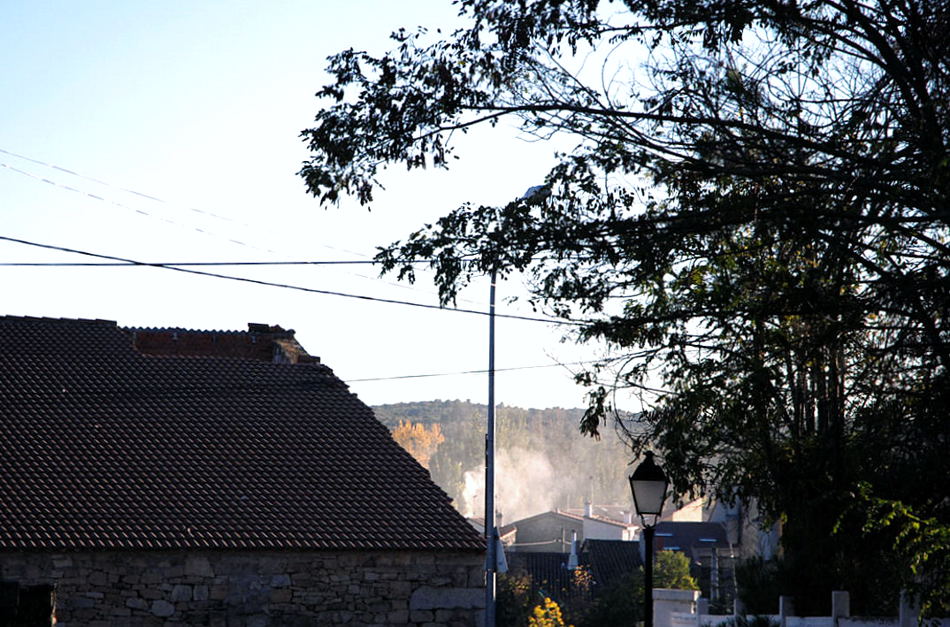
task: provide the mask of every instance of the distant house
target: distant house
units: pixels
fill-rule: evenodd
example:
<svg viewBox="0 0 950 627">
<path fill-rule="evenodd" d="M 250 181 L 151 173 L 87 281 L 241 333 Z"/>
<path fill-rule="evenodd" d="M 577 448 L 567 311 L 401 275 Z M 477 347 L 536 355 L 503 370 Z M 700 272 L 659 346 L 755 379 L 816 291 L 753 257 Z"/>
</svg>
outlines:
<svg viewBox="0 0 950 627">
<path fill-rule="evenodd" d="M 583 510 L 564 510 L 558 509 L 541 513 L 513 522 L 508 526 L 516 529 L 516 541 L 510 545 L 513 551 L 526 552 L 569 552 L 573 537 L 580 543 L 587 539 L 618 540 L 632 541 L 638 535 L 639 525 L 634 522 L 629 512 L 617 512 L 623 519 L 612 518 L 607 510 L 599 511 L 588 503 Z"/>
<path fill-rule="evenodd" d="M 654 546 L 656 551 L 670 550 L 682 552 L 689 558 L 691 565 L 691 574 L 697 579 L 704 597 L 714 602 L 731 602 L 735 595 L 735 583 L 734 568 L 735 560 L 734 549 L 727 536 L 727 531 L 724 525 L 718 522 L 661 522 L 656 526 Z"/>
<path fill-rule="evenodd" d="M 662 521 L 655 527 L 655 550 L 675 550 L 685 553 L 692 561 L 710 553 L 712 549 L 729 552 L 730 544 L 727 538 L 725 529 L 722 524 L 713 522 L 668 522 Z"/>
<path fill-rule="evenodd" d="M 754 501 L 747 503 L 737 501 L 731 504 L 716 500 L 710 504 L 705 519 L 710 522 L 718 522 L 724 525 L 730 542 L 734 548 L 736 555 L 742 558 L 758 557 L 767 560 L 774 558 L 779 554 L 780 548 L 781 526 L 779 522 L 765 524 Z"/>
<path fill-rule="evenodd" d="M 120 328 L 114 322 L 0 317 L 0 580 L 0 622 L 54 615 L 58 625 L 247 625 L 380 624 L 473 625 L 483 603 L 484 541 L 452 506 L 448 497 L 332 371 L 298 345 L 291 330 L 252 324 L 247 332 Z"/>
</svg>

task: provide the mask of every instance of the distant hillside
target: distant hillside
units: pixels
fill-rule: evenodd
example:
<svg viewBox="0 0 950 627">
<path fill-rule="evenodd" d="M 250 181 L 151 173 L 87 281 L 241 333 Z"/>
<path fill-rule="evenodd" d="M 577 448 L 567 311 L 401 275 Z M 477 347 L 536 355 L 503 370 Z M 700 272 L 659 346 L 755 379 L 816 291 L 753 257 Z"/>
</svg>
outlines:
<svg viewBox="0 0 950 627">
<path fill-rule="evenodd" d="M 629 471 L 630 452 L 609 430 L 600 441 L 581 435 L 577 427 L 585 410 L 577 408 L 526 409 L 499 405 L 496 409 L 496 487 L 501 511 L 507 521 L 557 507 L 580 507 L 587 498 L 599 503 L 626 504 L 630 499 L 626 476 Z M 458 509 L 465 515 L 483 515 L 483 478 L 485 435 L 487 416 L 486 405 L 457 400 L 444 400 L 374 406 L 377 417 L 392 431 L 402 420 L 430 427 L 438 423 L 444 439 L 428 460 L 431 476 L 453 499 Z"/>
<path fill-rule="evenodd" d="M 439 422 L 445 427 L 448 423 L 468 420 L 475 416 L 487 417 L 487 405 L 458 400 L 437 400 L 433 401 L 411 402 L 373 406 L 377 418 L 391 429 L 401 420 L 406 420 L 428 424 Z M 499 404 L 496 408 L 496 420 L 524 420 L 550 424 L 565 424 L 570 421 L 575 428 L 586 410 L 579 408 L 567 409 L 559 408 L 537 409 L 526 409 Z"/>
</svg>

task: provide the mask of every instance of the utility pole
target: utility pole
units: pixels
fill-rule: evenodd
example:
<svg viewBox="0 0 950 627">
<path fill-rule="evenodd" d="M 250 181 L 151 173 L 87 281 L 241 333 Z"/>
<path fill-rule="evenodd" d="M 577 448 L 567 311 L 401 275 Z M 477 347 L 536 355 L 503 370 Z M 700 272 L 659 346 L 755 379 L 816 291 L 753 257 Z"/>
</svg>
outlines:
<svg viewBox="0 0 950 627">
<path fill-rule="evenodd" d="M 495 357 L 494 353 L 495 339 L 495 306 L 496 272 L 493 268 L 490 279 L 489 322 L 488 404 L 487 409 L 485 493 L 485 529 L 487 549 L 486 562 L 485 627 L 495 627 L 496 606 L 495 597 L 497 559 L 497 544 L 495 535 L 494 492 L 495 401 L 494 394 Z"/>
</svg>

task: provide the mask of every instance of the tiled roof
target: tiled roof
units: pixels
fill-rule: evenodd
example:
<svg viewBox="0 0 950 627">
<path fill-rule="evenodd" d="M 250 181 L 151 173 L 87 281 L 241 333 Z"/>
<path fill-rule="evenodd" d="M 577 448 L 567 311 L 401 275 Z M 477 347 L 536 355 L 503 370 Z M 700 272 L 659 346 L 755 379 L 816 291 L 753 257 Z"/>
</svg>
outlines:
<svg viewBox="0 0 950 627">
<path fill-rule="evenodd" d="M 276 363 L 259 358 L 143 354 L 132 346 L 137 330 L 120 328 L 114 322 L 0 317 L 0 550 L 223 549 L 320 549 L 483 550 L 482 540 L 413 458 L 396 444 L 366 406 L 327 367 L 291 351 L 291 363 Z"/>
<path fill-rule="evenodd" d="M 662 521 L 656 527 L 654 545 L 655 550 L 676 550 L 681 551 L 691 558 L 695 557 L 694 550 L 715 547 L 724 548 L 729 546 L 724 526 L 720 523 L 714 522 L 672 522 Z"/>
<path fill-rule="evenodd" d="M 588 562 L 595 584 L 603 588 L 608 587 L 641 566 L 643 562 L 640 553 L 640 545 L 638 541 L 609 540 L 586 539 L 583 544 L 582 553 L 586 554 Z"/>
<path fill-rule="evenodd" d="M 527 574 L 531 576 L 531 585 L 539 591 L 542 596 L 547 596 L 559 601 L 570 595 L 573 572 L 567 568 L 569 554 L 556 552 L 511 552 L 506 554 L 510 571 L 514 574 Z"/>
</svg>

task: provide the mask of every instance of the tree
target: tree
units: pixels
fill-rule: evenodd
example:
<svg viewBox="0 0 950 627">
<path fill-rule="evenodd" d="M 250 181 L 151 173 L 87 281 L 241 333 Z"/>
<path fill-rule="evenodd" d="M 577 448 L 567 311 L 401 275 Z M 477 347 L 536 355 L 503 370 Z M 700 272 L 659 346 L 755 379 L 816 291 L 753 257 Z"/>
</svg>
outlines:
<svg viewBox="0 0 950 627">
<path fill-rule="evenodd" d="M 398 30 L 393 51 L 378 58 L 349 49 L 329 59 L 334 81 L 317 93 L 330 101 L 303 135 L 313 153 L 300 172 L 312 193 L 326 203 L 350 193 L 369 205 L 381 166 L 449 167 L 452 134 L 513 117 L 533 136 L 567 135 L 577 140 L 548 176 L 546 192 L 496 208 L 467 204 L 380 252 L 384 268 L 412 281 L 415 258 L 431 260 L 444 303 L 472 276 L 492 270 L 527 273 L 536 305 L 575 324 L 579 340 L 602 339 L 629 356 L 578 377 L 591 388 L 591 406 L 580 429 L 595 436 L 611 417 L 618 387 L 642 391 L 653 408 L 625 426 L 635 453 L 657 446 L 677 492 L 715 493 L 722 499 L 756 499 L 761 511 L 784 522 L 785 567 L 802 610 L 826 603 L 828 588 L 848 585 L 856 608 L 873 611 L 894 601 L 885 591 L 910 584 L 935 600 L 948 570 L 947 551 L 921 549 L 934 559 L 891 561 L 886 552 L 903 537 L 895 524 L 874 524 L 880 503 L 892 503 L 904 520 L 933 521 L 926 538 L 944 538 L 950 516 L 946 487 L 950 394 L 950 151 L 950 4 L 945 0 L 746 0 L 627 0 L 620 7 L 595 0 L 461 0 L 466 26 L 444 37 Z M 592 72 L 579 59 L 598 59 L 601 71 Z"/>
<path fill-rule="evenodd" d="M 422 423 L 413 423 L 407 420 L 400 420 L 392 432 L 392 437 L 424 467 L 428 470 L 431 457 L 445 440 L 439 423 L 432 424 L 428 427 Z"/>
<path fill-rule="evenodd" d="M 549 598 L 545 598 L 542 603 L 536 606 L 528 620 L 528 627 L 566 627 L 567 625 L 564 620 L 559 606 L 556 602 Z"/>
<path fill-rule="evenodd" d="M 694 590 L 700 590 L 699 586 L 695 578 L 691 576 L 689 559 L 683 552 L 666 550 L 657 552 L 655 558 L 654 587 L 659 588 Z"/>
</svg>

